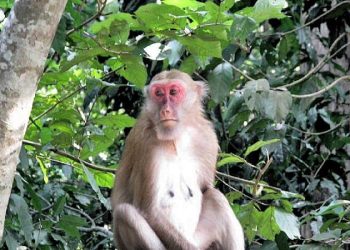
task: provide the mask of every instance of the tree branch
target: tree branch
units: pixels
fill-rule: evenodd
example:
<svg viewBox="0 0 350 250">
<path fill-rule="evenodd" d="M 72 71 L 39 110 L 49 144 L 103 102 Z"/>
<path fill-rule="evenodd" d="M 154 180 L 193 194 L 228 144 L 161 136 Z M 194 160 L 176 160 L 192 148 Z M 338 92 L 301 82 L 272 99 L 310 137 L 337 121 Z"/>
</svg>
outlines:
<svg viewBox="0 0 350 250">
<path fill-rule="evenodd" d="M 347 119 L 346 119 L 342 121 L 332 128 L 329 129 L 325 131 L 319 132 L 310 132 L 301 130 L 292 126 L 288 125 L 287 126 L 292 129 L 301 133 L 303 133 L 307 135 L 313 136 L 317 136 L 321 135 L 326 134 L 333 131 L 337 129 L 343 125 Z"/>
<path fill-rule="evenodd" d="M 333 11 L 337 8 L 341 6 L 342 5 L 346 4 L 350 4 L 350 1 L 343 1 L 333 7 L 327 11 L 320 15 L 316 18 L 310 21 L 299 27 L 286 32 L 277 33 L 278 35 L 283 36 L 297 31 L 306 27 L 315 22 L 316 22 Z"/>
<path fill-rule="evenodd" d="M 124 55 L 122 54 L 126 55 L 130 54 L 129 52 L 119 51 L 112 50 L 104 46 L 92 35 L 87 32 L 84 32 L 84 35 L 89 38 L 93 40 L 98 46 L 106 52 L 111 54 L 114 55 Z"/>
<path fill-rule="evenodd" d="M 259 170 L 258 176 L 257 177 L 255 181 L 255 184 L 253 188 L 253 195 L 256 196 L 258 191 L 259 185 L 259 183 L 262 177 L 267 170 L 271 164 L 273 160 L 273 158 L 272 158 L 268 159 L 268 160 L 263 168 Z"/>
<path fill-rule="evenodd" d="M 97 165 L 86 161 L 79 158 L 75 156 L 60 150 L 55 148 L 49 148 L 48 151 L 52 152 L 59 155 L 74 161 L 75 162 L 80 164 L 84 164 L 86 167 L 100 171 L 105 172 L 114 173 L 115 171 L 116 170 L 112 168 L 108 168 L 100 166 Z M 35 147 L 41 147 L 43 146 L 39 143 L 31 141 L 25 140 L 23 140 L 23 144 L 28 145 Z"/>
<path fill-rule="evenodd" d="M 347 33 L 344 33 L 336 39 L 332 44 L 329 50 L 326 54 L 315 67 L 311 69 L 308 73 L 301 78 L 291 83 L 284 85 L 278 87 L 280 88 L 284 87 L 286 88 L 294 86 L 304 81 L 319 70 L 324 66 L 326 62 L 332 58 L 343 49 L 349 45 L 350 45 L 350 43 L 348 43 L 344 45 L 334 53 L 332 55 L 331 53 L 334 48 L 337 44 L 346 34 Z"/>
<path fill-rule="evenodd" d="M 224 59 L 222 60 L 227 63 L 236 71 L 246 78 L 251 81 L 252 81 L 256 80 L 254 79 L 248 75 L 246 74 L 242 71 L 236 67 L 228 61 Z"/>
<path fill-rule="evenodd" d="M 223 177 L 236 181 L 252 186 L 254 186 L 256 185 L 255 181 L 252 181 L 248 180 L 233 176 L 223 173 L 216 171 L 216 174 L 219 176 Z M 258 186 L 262 186 L 261 187 L 270 189 L 280 193 L 284 191 L 283 190 L 279 188 L 265 184 L 259 183 Z"/>
<path fill-rule="evenodd" d="M 292 97 L 295 98 L 308 98 L 323 94 L 323 93 L 327 91 L 343 80 L 350 80 L 350 75 L 346 75 L 346 76 L 341 77 L 336 80 L 330 84 L 326 87 L 316 92 L 308 94 L 300 95 L 296 95 L 292 94 Z"/>
<path fill-rule="evenodd" d="M 85 88 L 87 86 L 82 86 L 71 93 L 65 96 L 48 109 L 33 119 L 29 120 L 32 122 L 30 124 L 34 123 L 34 122 L 42 117 L 53 110 L 54 109 L 60 104 L 74 95 Z"/>
<path fill-rule="evenodd" d="M 82 23 L 76 27 L 66 32 L 67 37 L 68 36 L 74 32 L 80 29 L 84 26 L 91 22 L 92 21 L 96 19 L 101 15 L 103 11 L 106 6 L 107 0 L 97 0 L 98 6 L 98 12 L 94 15 L 86 20 Z"/>
</svg>

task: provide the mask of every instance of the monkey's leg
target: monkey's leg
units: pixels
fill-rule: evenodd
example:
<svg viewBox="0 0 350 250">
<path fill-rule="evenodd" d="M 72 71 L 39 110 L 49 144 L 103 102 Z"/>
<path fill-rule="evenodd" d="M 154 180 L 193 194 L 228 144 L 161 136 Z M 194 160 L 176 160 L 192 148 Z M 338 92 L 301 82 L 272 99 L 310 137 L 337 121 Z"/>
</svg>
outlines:
<svg viewBox="0 0 350 250">
<path fill-rule="evenodd" d="M 116 238 L 115 239 L 120 250 L 134 250 L 138 249 L 147 250 L 164 250 L 166 249 L 156 234 L 145 219 L 134 206 L 129 204 L 124 203 L 117 206 L 114 210 L 114 227 Z"/>
<path fill-rule="evenodd" d="M 202 209 L 199 222 L 196 230 L 195 237 L 198 242 L 201 249 L 213 249 L 236 250 L 244 250 L 244 237 L 241 225 L 234 214 L 228 202 L 223 194 L 214 188 L 210 188 L 203 194 Z"/>
</svg>

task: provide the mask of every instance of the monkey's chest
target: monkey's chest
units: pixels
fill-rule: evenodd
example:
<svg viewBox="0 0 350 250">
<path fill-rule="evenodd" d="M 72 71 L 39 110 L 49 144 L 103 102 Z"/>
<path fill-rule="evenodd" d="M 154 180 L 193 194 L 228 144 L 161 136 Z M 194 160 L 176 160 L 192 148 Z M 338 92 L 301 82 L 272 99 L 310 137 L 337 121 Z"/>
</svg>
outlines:
<svg viewBox="0 0 350 250">
<path fill-rule="evenodd" d="M 198 163 L 191 158 L 190 154 L 184 153 L 176 156 L 162 155 L 159 160 L 157 181 L 157 203 L 159 208 L 176 228 L 191 239 L 198 223 L 201 208 L 202 194 L 198 184 Z"/>
</svg>

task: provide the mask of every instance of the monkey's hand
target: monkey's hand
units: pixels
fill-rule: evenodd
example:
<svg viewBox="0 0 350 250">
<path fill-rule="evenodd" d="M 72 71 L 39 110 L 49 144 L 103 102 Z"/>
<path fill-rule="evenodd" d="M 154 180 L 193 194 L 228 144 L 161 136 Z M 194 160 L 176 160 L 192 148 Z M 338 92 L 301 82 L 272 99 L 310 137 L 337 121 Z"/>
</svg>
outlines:
<svg viewBox="0 0 350 250">
<path fill-rule="evenodd" d="M 151 227 L 166 247 L 167 249 L 172 250 L 199 250 L 201 249 L 191 242 L 179 231 L 169 221 L 160 211 L 156 216 L 155 213 L 152 213 L 153 216 L 149 215 L 148 216 L 146 212 L 145 217 Z"/>
</svg>

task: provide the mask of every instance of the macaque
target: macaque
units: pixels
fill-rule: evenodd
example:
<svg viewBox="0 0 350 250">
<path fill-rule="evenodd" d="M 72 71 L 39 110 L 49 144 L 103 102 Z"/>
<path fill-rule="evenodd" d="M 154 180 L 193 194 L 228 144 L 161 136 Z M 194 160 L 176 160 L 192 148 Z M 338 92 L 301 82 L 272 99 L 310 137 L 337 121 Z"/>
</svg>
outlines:
<svg viewBox="0 0 350 250">
<path fill-rule="evenodd" d="M 113 211 L 113 223 L 115 239 L 118 249 L 123 250 L 142 249 L 159 250 L 166 249 L 187 250 L 201 249 L 244 250 L 244 238 L 241 226 L 223 194 L 214 188 L 215 167 L 219 146 L 212 124 L 205 117 L 203 113 L 202 100 L 206 96 L 207 88 L 203 82 L 193 80 L 188 74 L 175 70 L 160 72 L 145 89 L 145 103 L 136 124 L 126 139 L 125 148 L 116 177 L 115 186 L 112 193 L 111 199 Z"/>
</svg>

